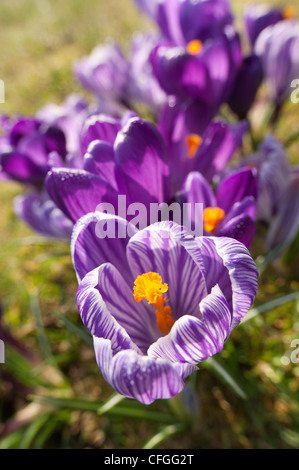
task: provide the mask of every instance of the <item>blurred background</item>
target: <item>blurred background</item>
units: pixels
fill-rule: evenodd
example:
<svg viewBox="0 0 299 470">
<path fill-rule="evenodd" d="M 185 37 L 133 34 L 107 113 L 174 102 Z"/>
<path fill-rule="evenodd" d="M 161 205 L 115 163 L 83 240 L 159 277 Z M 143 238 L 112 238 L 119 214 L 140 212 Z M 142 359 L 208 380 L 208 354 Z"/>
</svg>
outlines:
<svg viewBox="0 0 299 470">
<path fill-rule="evenodd" d="M 24 191 L 19 184 L 0 182 L 0 301 L 2 305 L 2 336 L 5 340 L 6 364 L 0 364 L 0 448 L 78 448 L 139 449 L 164 425 L 172 425 L 169 407 L 177 407 L 176 403 L 157 402 L 150 407 L 138 406 L 129 400 L 123 401 L 119 406 L 103 409 L 113 392 L 101 377 L 95 362 L 90 337 L 81 326 L 75 299 L 77 284 L 71 262 L 68 244 L 45 239 L 35 234 L 14 216 L 12 205 L 13 198 Z M 188 408 L 199 416 L 189 433 L 170 436 L 159 448 L 297 448 L 299 444 L 299 366 L 290 361 L 292 341 L 299 338 L 299 302 L 293 300 L 258 314 L 236 329 L 219 357 L 219 362 L 226 365 L 238 385 L 228 386 L 204 364 L 194 383 L 195 395 L 189 399 Z M 78 84 L 72 74 L 73 63 L 90 52 L 97 45 L 113 37 L 127 53 L 133 32 L 154 29 L 153 24 L 138 11 L 133 1 L 97 0 L 1 0 L 0 5 L 0 78 L 5 84 L 5 103 L 0 104 L 0 112 L 8 115 L 34 114 L 47 103 L 60 104 L 71 93 L 79 93 L 89 99 L 89 95 Z M 294 293 L 299 289 L 298 254 L 298 237 L 283 258 L 273 264 L 261 275 L 256 306 L 281 296 Z M 299 108 L 286 106 L 285 115 L 277 131 L 277 138 L 298 131 Z M 242 30 L 242 12 L 245 6 L 254 2 L 234 0 L 231 5 Z M 295 143 L 289 149 L 290 161 L 298 163 L 298 147 Z M 257 239 L 252 253 L 263 253 L 262 241 Z M 283 5 L 290 2 L 272 1 L 273 5 Z"/>
</svg>

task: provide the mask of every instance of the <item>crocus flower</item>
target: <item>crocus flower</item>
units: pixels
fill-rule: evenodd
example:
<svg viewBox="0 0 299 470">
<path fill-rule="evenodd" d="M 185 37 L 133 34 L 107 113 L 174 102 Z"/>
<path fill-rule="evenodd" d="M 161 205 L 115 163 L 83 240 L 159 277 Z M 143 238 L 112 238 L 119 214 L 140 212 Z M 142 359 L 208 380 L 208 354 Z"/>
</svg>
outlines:
<svg viewBox="0 0 299 470">
<path fill-rule="evenodd" d="M 267 135 L 263 140 L 256 153 L 248 157 L 242 158 L 242 166 L 248 166 L 252 168 L 256 168 L 258 172 L 258 210 L 257 219 L 269 223 L 277 212 L 283 198 L 283 194 L 287 179 L 288 179 L 290 170 L 287 159 L 286 153 L 284 148 L 272 135 Z"/>
<path fill-rule="evenodd" d="M 129 70 L 128 63 L 117 43 L 112 42 L 107 44 L 97 46 L 90 55 L 83 58 L 74 64 L 74 72 L 76 77 L 83 86 L 94 94 L 99 100 L 103 112 L 107 112 L 115 110 L 117 115 L 121 109 L 117 104 L 122 102 L 125 98 L 125 89 L 127 85 Z"/>
<path fill-rule="evenodd" d="M 279 207 L 275 217 L 274 216 L 270 224 L 266 240 L 266 246 L 268 250 L 278 247 L 284 248 L 290 244 L 299 232 L 299 169 L 298 166 L 291 169 L 282 193 Z"/>
<path fill-rule="evenodd" d="M 216 119 L 209 121 L 205 118 L 210 115 L 204 111 L 206 109 L 194 103 L 191 105 L 186 105 L 172 99 L 163 108 L 159 117 L 158 127 L 166 143 L 169 155 L 169 160 L 173 192 L 180 190 L 183 183 L 189 172 L 194 171 L 199 171 L 210 182 L 216 176 L 221 173 L 235 153 L 241 146 L 243 137 L 248 128 L 247 123 L 243 121 L 235 125 L 230 125 L 222 120 Z"/>
<path fill-rule="evenodd" d="M 293 80 L 299 78 L 299 56 L 298 52 L 299 46 L 299 23 L 295 21 L 290 20 L 280 22 L 273 26 L 269 26 L 261 32 L 256 42 L 254 52 L 260 57 L 263 67 L 264 74 L 268 88 L 269 99 L 276 104 L 277 108 L 281 107 L 291 94 L 291 85 Z"/>
<path fill-rule="evenodd" d="M 231 94 L 228 100 L 228 104 L 232 110 L 240 119 L 244 119 L 247 115 L 255 99 L 258 90 L 264 78 L 262 65 L 259 57 L 254 54 L 251 54 L 243 59 L 243 61 L 238 71 Z"/>
<path fill-rule="evenodd" d="M 49 237 L 70 240 L 71 235 L 73 228 L 73 224 L 70 219 L 65 216 L 49 197 L 46 192 L 38 193 L 36 192 L 17 196 L 14 200 L 14 211 L 17 216 L 27 224 L 30 228 L 43 235 Z"/>
<path fill-rule="evenodd" d="M 132 39 L 129 63 L 129 77 L 126 90 L 127 98 L 130 103 L 145 103 L 155 116 L 167 99 L 165 92 L 161 88 L 154 74 L 150 58 L 151 51 L 158 45 L 160 39 L 156 35 L 150 34 L 135 33 Z"/>
<path fill-rule="evenodd" d="M 203 209 L 204 235 L 231 237 L 238 240 L 243 243 L 249 248 L 253 240 L 256 231 L 254 221 L 256 217 L 257 199 L 257 172 L 253 169 L 247 168 L 235 172 L 231 175 L 223 179 L 218 186 L 216 194 L 202 175 L 198 172 L 191 172 L 186 179 L 182 189 L 182 193 L 188 203 L 192 204 L 193 208 L 195 203 L 203 203 Z M 191 218 L 195 214 L 191 211 Z"/>
<path fill-rule="evenodd" d="M 214 40 L 209 40 L 204 43 L 198 40 L 191 41 L 187 46 L 181 46 L 173 47 L 165 45 L 158 46 L 152 51 L 151 58 L 154 72 L 162 88 L 167 94 L 176 96 L 180 101 L 185 102 L 193 101 L 204 104 L 211 109 L 212 116 L 216 114 L 220 105 L 228 99 L 231 93 L 238 69 L 242 62 L 242 57 L 239 38 L 236 32 L 230 27 Z"/>
<path fill-rule="evenodd" d="M 129 240 L 121 238 L 98 240 L 95 234 L 95 224 L 103 221 L 104 213 L 87 214 L 75 227 L 72 239 L 72 255 L 79 282 L 77 297 L 78 308 L 84 325 L 93 336 L 96 360 L 104 378 L 118 393 L 149 405 L 153 400 L 171 398 L 184 388 L 184 379 L 197 369 L 196 365 L 221 351 L 226 340 L 250 308 L 257 291 L 257 269 L 246 247 L 238 241 L 226 238 L 202 237 L 195 239 L 173 222 L 157 223 L 135 234 Z M 129 223 L 119 218 L 114 222 L 123 228 Z"/>
<path fill-rule="evenodd" d="M 37 118 L 51 125 L 53 125 L 59 128 L 64 132 L 66 139 L 66 149 L 70 159 L 70 155 L 80 157 L 80 136 L 83 124 L 88 116 L 92 112 L 84 98 L 77 95 L 69 95 L 62 105 L 53 104 L 49 104 L 40 109 L 37 114 Z"/>
<path fill-rule="evenodd" d="M 46 186 L 49 194 L 55 203 L 72 221 L 76 222 L 80 217 L 89 212 L 94 212 L 100 203 L 109 203 L 116 209 L 118 202 L 118 195 L 125 195 L 128 205 L 138 202 L 143 204 L 148 208 L 150 203 L 161 203 L 170 199 L 170 182 L 168 158 L 164 141 L 162 137 L 154 125 L 137 117 L 130 117 L 123 127 L 119 120 L 98 118 L 94 121 L 90 117 L 88 127 L 83 129 L 82 145 L 87 147 L 87 151 L 84 157 L 84 170 L 79 170 L 56 168 L 52 169 L 48 174 L 46 181 Z"/>
<path fill-rule="evenodd" d="M 257 5 L 252 4 L 245 9 L 244 16 L 244 20 L 247 33 L 249 39 L 252 47 L 254 47 L 256 41 L 260 33 L 269 26 L 274 25 L 279 22 L 283 20 L 292 19 L 295 15 L 295 8 L 291 6 L 286 7 L 282 9 L 273 7 L 265 4 Z"/>
<path fill-rule="evenodd" d="M 157 23 L 164 38 L 174 45 L 182 46 L 195 39 L 202 41 L 221 35 L 225 27 L 232 24 L 233 18 L 230 9 L 230 5 L 228 0 L 152 0 L 136 0 L 137 4 L 143 12 L 149 16 Z"/>
<path fill-rule="evenodd" d="M 49 159 L 50 154 L 54 152 L 59 155 L 62 160 L 66 157 L 66 140 L 63 131 L 57 127 L 31 117 L 24 117 L 13 120 L 6 120 L 4 127 L 6 143 L 5 147 L 2 142 L 2 151 L 0 155 L 0 163 L 1 171 L 6 174 L 8 178 L 30 186 L 41 187 L 45 177 L 50 168 Z"/>
</svg>

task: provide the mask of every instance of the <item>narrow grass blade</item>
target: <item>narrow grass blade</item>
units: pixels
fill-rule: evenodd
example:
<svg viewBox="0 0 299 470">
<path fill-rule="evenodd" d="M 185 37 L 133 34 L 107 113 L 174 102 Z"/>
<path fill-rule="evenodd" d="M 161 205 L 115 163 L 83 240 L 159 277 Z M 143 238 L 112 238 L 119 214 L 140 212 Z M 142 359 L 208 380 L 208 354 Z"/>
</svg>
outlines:
<svg viewBox="0 0 299 470">
<path fill-rule="evenodd" d="M 206 369 L 211 371 L 217 377 L 237 395 L 240 399 L 246 400 L 247 396 L 245 392 L 241 387 L 228 369 L 217 360 L 215 358 L 211 358 L 200 365 L 206 368 Z"/>
<path fill-rule="evenodd" d="M 167 426 L 147 441 L 145 445 L 144 444 L 143 449 L 153 449 L 169 438 L 175 435 L 183 432 L 186 431 L 186 425 L 181 423 L 171 425 Z"/>
<path fill-rule="evenodd" d="M 292 293 L 279 297 L 268 302 L 262 304 L 250 310 L 246 316 L 244 318 L 240 324 L 240 325 L 244 325 L 246 322 L 259 315 L 274 309 L 278 307 L 287 303 L 292 302 L 298 299 L 299 299 L 299 290 Z"/>
<path fill-rule="evenodd" d="M 66 316 L 60 315 L 59 314 L 58 318 L 70 332 L 76 335 L 85 343 L 89 346 L 93 347 L 93 341 L 91 336 L 87 331 L 85 328 L 82 328 L 71 321 Z"/>
</svg>

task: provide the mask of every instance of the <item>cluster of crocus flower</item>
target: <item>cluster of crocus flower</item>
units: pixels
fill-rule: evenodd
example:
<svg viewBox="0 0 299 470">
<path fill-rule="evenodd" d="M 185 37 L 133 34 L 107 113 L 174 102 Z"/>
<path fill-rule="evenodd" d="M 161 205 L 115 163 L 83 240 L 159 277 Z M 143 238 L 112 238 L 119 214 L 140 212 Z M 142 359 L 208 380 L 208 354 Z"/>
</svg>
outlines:
<svg viewBox="0 0 299 470">
<path fill-rule="evenodd" d="M 31 191 L 15 199 L 15 213 L 43 236 L 71 239 L 71 253 L 79 284 L 77 296 L 78 308 L 84 325 L 93 336 L 96 359 L 104 378 L 121 394 L 148 404 L 156 399 L 172 397 L 183 389 L 185 379 L 197 369 L 197 364 L 220 352 L 230 334 L 250 309 L 257 291 L 257 269 L 249 251 L 256 232 L 256 219 L 269 225 L 267 248 L 291 241 L 298 231 L 298 211 L 293 209 L 289 223 L 289 203 L 294 193 L 298 204 L 298 169 L 289 164 L 283 146 L 268 134 L 258 148 L 249 152 L 242 142 L 250 127 L 249 115 L 261 84 L 266 80 L 269 90 L 268 99 L 275 103 L 277 120 L 292 80 L 299 75 L 299 64 L 295 46 L 299 40 L 298 22 L 290 18 L 292 12 L 253 6 L 244 15 L 248 44 L 244 54 L 228 0 L 136 0 L 137 6 L 158 25 L 158 34 L 134 34 L 129 58 L 116 43 L 100 45 L 73 66 L 78 81 L 96 98 L 91 105 L 78 96 L 70 96 L 62 106 L 50 105 L 43 108 L 34 117 L 2 118 L 3 135 L 0 141 L 0 167 L 2 179 L 12 179 L 25 185 Z M 194 236 L 189 229 L 195 224 L 196 213 L 191 211 L 179 220 L 152 220 L 149 209 L 154 205 L 202 206 L 202 234 Z M 146 211 L 142 226 L 136 227 L 136 204 L 142 205 Z M 113 236 L 99 236 L 99 227 L 113 227 Z M 140 102 L 147 106 L 147 119 L 138 112 Z M 118 214 L 120 195 L 126 200 L 123 212 Z"/>
</svg>

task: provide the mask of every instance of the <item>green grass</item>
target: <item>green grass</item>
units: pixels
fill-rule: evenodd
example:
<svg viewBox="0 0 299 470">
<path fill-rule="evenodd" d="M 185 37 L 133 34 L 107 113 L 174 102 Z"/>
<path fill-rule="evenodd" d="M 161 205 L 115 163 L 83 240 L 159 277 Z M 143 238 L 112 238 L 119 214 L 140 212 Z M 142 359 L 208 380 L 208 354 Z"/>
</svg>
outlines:
<svg viewBox="0 0 299 470">
<path fill-rule="evenodd" d="M 239 326 L 217 358 L 229 371 L 249 397 L 243 401 L 203 364 L 194 384 L 200 412 L 189 431 L 177 436 L 171 432 L 176 428 L 168 416 L 174 417 L 173 409 L 179 410 L 179 402 L 158 402 L 150 407 L 143 407 L 127 399 L 102 415 L 95 412 L 114 392 L 103 380 L 96 365 L 90 339 L 79 321 L 75 298 L 77 285 L 67 244 L 45 240 L 34 234 L 13 215 L 11 200 L 24 189 L 17 184 L 0 183 L 1 208 L 0 229 L 0 298 L 3 308 L 3 324 L 24 351 L 13 344 L 7 344 L 7 363 L 0 367 L 2 373 L 0 415 L 1 424 L 6 430 L 13 417 L 26 418 L 21 427 L 0 440 L 0 448 L 14 447 L 25 448 L 140 448 L 156 434 L 170 436 L 159 448 L 297 448 L 299 443 L 298 385 L 299 366 L 295 364 L 283 365 L 280 357 L 291 355 L 290 341 L 299 337 L 298 302 L 292 302 L 266 312 Z M 82 92 L 71 73 L 73 62 L 89 52 L 93 47 L 109 38 L 115 38 L 127 52 L 131 33 L 153 26 L 137 12 L 132 1 L 76 0 L 3 0 L 0 4 L 0 36 L 1 78 L 6 84 L 6 103 L 0 106 L 3 113 L 34 114 L 38 109 L 49 102 L 61 103 L 69 93 Z M 299 289 L 297 241 L 282 261 L 269 267 L 260 279 L 256 305 Z M 283 140 L 298 129 L 297 108 L 288 104 L 277 134 Z M 264 253 L 263 238 L 258 236 L 252 251 L 256 255 Z M 298 163 L 297 144 L 290 147 L 290 158 Z M 242 6 L 250 2 L 234 2 L 239 20 Z M 42 403 L 33 396 L 47 397 Z"/>
</svg>

